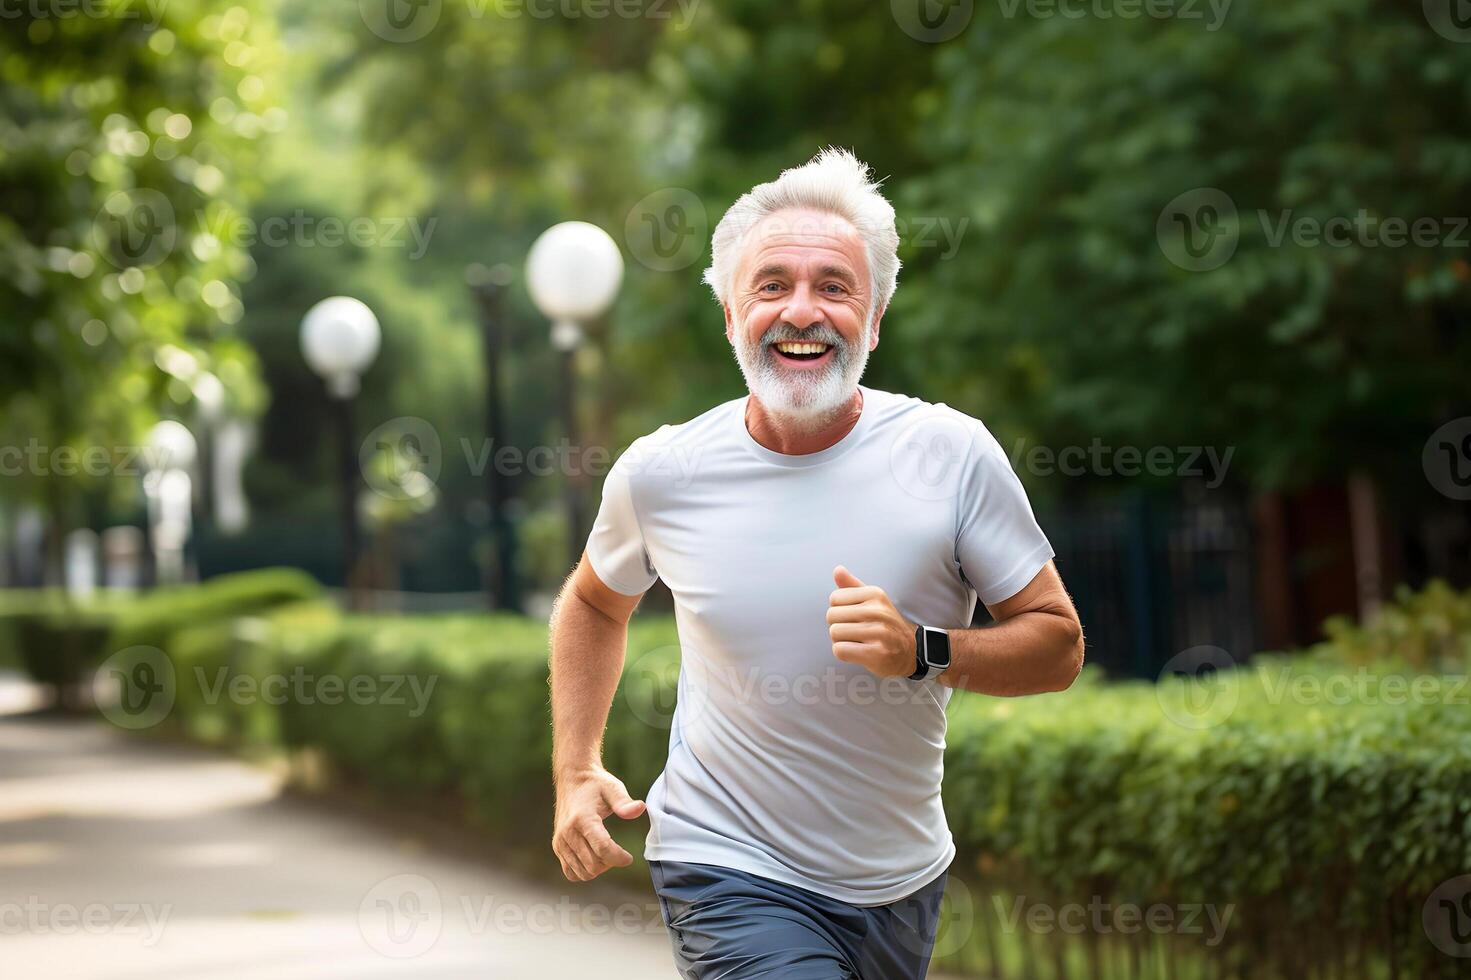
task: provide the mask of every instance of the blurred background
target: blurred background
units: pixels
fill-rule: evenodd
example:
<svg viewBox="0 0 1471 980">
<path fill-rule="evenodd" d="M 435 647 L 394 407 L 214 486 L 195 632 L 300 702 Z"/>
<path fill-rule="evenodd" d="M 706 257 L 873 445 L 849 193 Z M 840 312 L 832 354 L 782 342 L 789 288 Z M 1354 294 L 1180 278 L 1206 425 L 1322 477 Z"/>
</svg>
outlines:
<svg viewBox="0 0 1471 980">
<path fill-rule="evenodd" d="M 1471 10 L 1463 0 L 891 0 L 248 0 L 11 0 L 0 8 L 0 664 L 8 668 L 0 756 L 0 937 L 22 976 L 486 975 L 571 975 L 590 956 L 639 976 L 674 974 L 642 861 L 585 888 L 562 880 L 551 852 L 544 620 L 596 513 L 602 475 L 633 438 L 744 393 L 717 304 L 701 281 L 714 224 L 739 194 L 829 145 L 850 147 L 875 170 L 898 214 L 903 270 L 864 384 L 946 403 L 986 421 L 1025 483 L 1087 630 L 1089 669 L 1069 693 L 1006 703 L 965 695 L 952 701 L 946 796 L 959 849 L 935 968 L 978 977 L 1463 976 L 1471 945 L 1471 194 Z M 639 795 L 661 770 L 679 658 L 662 584 L 640 606 L 604 753 Z M 494 876 L 528 908 L 643 909 L 640 929 L 502 928 L 481 912 Z M 121 925 L 127 907 L 177 910 L 152 943 Z M 1169 928 L 1121 924 L 1122 907 L 1167 909 Z M 614 828 L 637 858 L 647 824 Z M 98 905 L 100 929 L 61 927 Z"/>
</svg>

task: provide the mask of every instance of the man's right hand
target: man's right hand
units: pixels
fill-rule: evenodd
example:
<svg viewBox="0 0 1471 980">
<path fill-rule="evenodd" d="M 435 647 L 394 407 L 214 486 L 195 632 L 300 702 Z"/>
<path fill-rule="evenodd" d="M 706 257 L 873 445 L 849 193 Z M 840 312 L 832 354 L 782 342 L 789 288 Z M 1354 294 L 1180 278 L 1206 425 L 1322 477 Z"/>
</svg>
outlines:
<svg viewBox="0 0 1471 980">
<path fill-rule="evenodd" d="M 621 781 L 605 770 L 600 768 L 562 777 L 557 780 L 553 848 L 562 865 L 563 873 L 569 881 L 589 881 L 612 867 L 623 867 L 632 864 L 632 855 L 612 840 L 602 821 L 611 814 L 629 820 L 638 818 L 645 810 L 645 801 L 632 799 Z"/>
</svg>

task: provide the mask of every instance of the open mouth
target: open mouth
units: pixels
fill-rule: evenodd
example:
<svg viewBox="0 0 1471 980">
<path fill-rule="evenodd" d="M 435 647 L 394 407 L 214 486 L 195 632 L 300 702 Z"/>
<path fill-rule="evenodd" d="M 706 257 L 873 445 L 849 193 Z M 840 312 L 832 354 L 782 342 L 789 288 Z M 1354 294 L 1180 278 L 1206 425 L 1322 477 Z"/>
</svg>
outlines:
<svg viewBox="0 0 1471 980">
<path fill-rule="evenodd" d="M 832 345 L 815 342 L 791 342 L 786 341 L 773 344 L 773 348 L 781 359 L 793 363 L 809 363 L 821 360 L 831 352 Z"/>
</svg>

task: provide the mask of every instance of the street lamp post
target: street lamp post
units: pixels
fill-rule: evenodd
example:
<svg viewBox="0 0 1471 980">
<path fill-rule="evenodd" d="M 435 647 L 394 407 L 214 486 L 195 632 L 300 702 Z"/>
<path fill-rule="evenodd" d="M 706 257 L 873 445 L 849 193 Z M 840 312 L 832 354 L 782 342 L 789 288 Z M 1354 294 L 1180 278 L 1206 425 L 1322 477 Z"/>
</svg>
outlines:
<svg viewBox="0 0 1471 980">
<path fill-rule="evenodd" d="M 520 612 L 521 606 L 518 577 L 516 571 L 516 543 L 514 526 L 507 512 L 510 496 L 506 478 L 494 461 L 494 456 L 504 444 L 504 418 L 501 387 L 501 354 L 506 335 L 504 320 L 503 290 L 514 275 L 508 266 L 500 265 L 490 268 L 476 265 L 467 271 L 467 282 L 477 301 L 480 317 L 486 384 L 486 434 L 490 441 L 490 454 L 486 486 L 489 522 L 492 533 L 496 574 L 494 580 L 488 583 L 492 608 Z"/>
<path fill-rule="evenodd" d="M 344 585 L 349 591 L 349 604 L 356 606 L 354 573 L 358 554 L 358 536 L 356 493 L 359 475 L 354 433 L 352 403 L 360 388 L 360 378 L 377 357 L 381 340 L 380 324 L 372 311 L 360 301 L 349 297 L 337 296 L 320 301 L 307 312 L 301 324 L 301 347 L 305 359 L 314 372 L 323 378 L 335 404 L 339 442 L 340 519 L 342 528 Z"/>
<path fill-rule="evenodd" d="M 576 414 L 576 353 L 583 340 L 585 326 L 605 314 L 618 294 L 623 272 L 623 259 L 615 241 L 602 229 L 587 222 L 569 221 L 552 226 L 535 241 L 528 255 L 526 267 L 527 286 L 532 299 L 542 314 L 552 321 L 551 343 L 560 353 L 560 405 L 565 435 L 574 447 L 578 437 Z M 581 472 L 569 473 L 565 489 L 570 563 L 575 564 L 580 557 L 586 525 L 584 514 Z"/>
<path fill-rule="evenodd" d="M 155 562 L 155 581 L 159 584 L 177 584 L 188 579 L 187 545 L 193 530 L 193 483 L 190 475 L 198 458 L 198 443 L 188 428 L 175 420 L 163 420 L 151 429 L 148 438 L 151 467 L 143 481 L 148 508 L 150 536 Z"/>
</svg>

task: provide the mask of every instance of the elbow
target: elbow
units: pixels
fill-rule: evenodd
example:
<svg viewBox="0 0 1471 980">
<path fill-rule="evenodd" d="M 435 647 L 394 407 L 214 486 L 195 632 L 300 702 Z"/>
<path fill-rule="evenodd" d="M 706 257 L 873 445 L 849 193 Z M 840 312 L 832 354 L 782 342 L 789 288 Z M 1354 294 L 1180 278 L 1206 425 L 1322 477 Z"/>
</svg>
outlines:
<svg viewBox="0 0 1471 980">
<path fill-rule="evenodd" d="M 1062 652 L 1058 659 L 1057 669 L 1051 691 L 1060 692 L 1069 689 L 1082 671 L 1085 655 L 1085 640 L 1080 622 L 1076 618 L 1068 617 L 1062 645 Z"/>
</svg>

